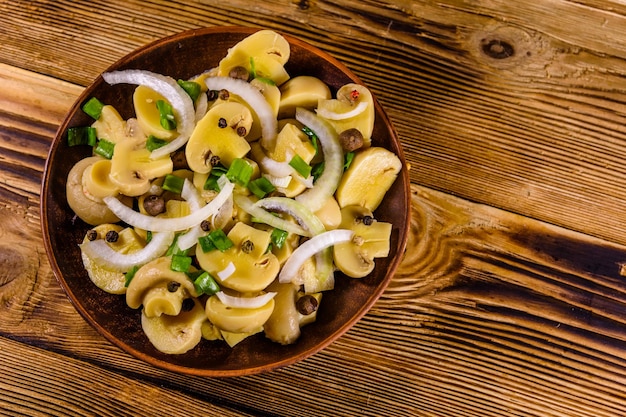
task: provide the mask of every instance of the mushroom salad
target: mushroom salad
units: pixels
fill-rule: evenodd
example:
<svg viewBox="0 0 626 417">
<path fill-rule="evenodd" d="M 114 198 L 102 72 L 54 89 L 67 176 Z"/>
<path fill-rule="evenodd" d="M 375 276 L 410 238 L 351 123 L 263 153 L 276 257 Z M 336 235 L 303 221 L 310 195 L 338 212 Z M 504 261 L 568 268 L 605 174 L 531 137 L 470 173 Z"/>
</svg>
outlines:
<svg viewBox="0 0 626 417">
<path fill-rule="evenodd" d="M 292 77 L 284 70 L 290 54 L 289 44 L 280 34 L 262 29 L 232 46 L 217 67 L 186 81 L 142 70 L 123 70 L 102 74 L 107 84 L 136 84 L 133 96 L 135 117 L 124 120 L 114 106 L 92 97 L 81 108 L 95 120 L 92 125 L 68 129 L 68 144 L 93 146 L 93 155 L 78 162 L 69 172 L 66 189 L 68 203 L 78 217 L 92 226 L 80 245 L 83 263 L 91 281 L 103 291 L 124 296 L 129 309 L 141 309 L 142 329 L 156 349 L 167 354 L 182 354 L 192 349 L 203 340 L 222 340 L 232 347 L 249 336 L 259 333 L 280 344 L 293 344 L 300 335 L 301 327 L 314 321 L 324 292 L 333 289 L 335 270 L 355 279 L 371 274 L 376 258 L 388 256 L 392 224 L 376 220 L 373 214 L 403 167 L 397 155 L 371 142 L 375 114 L 373 97 L 366 87 L 352 83 L 342 86 L 333 96 L 329 87 L 318 78 L 304 75 Z"/>
</svg>

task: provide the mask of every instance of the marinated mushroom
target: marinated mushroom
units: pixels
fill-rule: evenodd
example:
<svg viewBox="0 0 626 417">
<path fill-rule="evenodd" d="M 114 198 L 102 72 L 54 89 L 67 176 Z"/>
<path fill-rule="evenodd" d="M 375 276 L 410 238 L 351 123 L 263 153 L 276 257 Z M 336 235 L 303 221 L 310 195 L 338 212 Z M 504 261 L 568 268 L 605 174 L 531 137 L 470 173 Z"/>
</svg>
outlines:
<svg viewBox="0 0 626 417">
<path fill-rule="evenodd" d="M 245 138 L 236 131 L 241 128 L 249 131 L 253 121 L 252 114 L 244 104 L 228 101 L 212 107 L 207 113 L 197 124 L 187 144 L 186 153 L 188 165 L 194 171 L 200 173 L 209 173 L 212 168 L 211 158 L 217 156 L 225 166 L 229 166 L 234 159 L 242 158 L 250 151 L 250 146 Z"/>
<path fill-rule="evenodd" d="M 155 316 L 150 317 L 142 312 L 141 322 L 143 330 L 148 338 L 155 348 L 161 352 L 168 354 L 182 354 L 194 348 L 202 340 L 202 328 L 203 324 L 207 319 L 202 305 L 197 299 L 187 299 L 193 301 L 191 310 L 183 311 L 174 316 L 168 315 Z"/>
<path fill-rule="evenodd" d="M 238 67 L 244 67 L 252 76 L 272 79 L 278 86 L 288 80 L 289 76 L 284 68 L 284 64 L 288 61 L 290 54 L 290 47 L 286 39 L 276 32 L 269 30 L 261 30 L 247 37 L 229 49 L 228 53 L 220 62 L 218 68 L 218 75 L 224 76 L 228 76 L 233 68 Z"/>
<path fill-rule="evenodd" d="M 83 242 L 84 243 L 90 240 L 103 239 L 111 232 L 115 232 L 117 236 L 116 242 L 108 242 L 110 247 L 114 250 L 120 253 L 132 253 L 143 248 L 145 243 L 135 232 L 132 228 L 122 228 L 122 226 L 114 224 L 101 224 L 88 231 L 85 236 Z M 124 273 L 108 268 L 106 264 L 102 264 L 95 261 L 81 250 L 81 257 L 85 268 L 91 281 L 99 288 L 111 294 L 124 294 L 126 291 L 125 281 L 126 277 Z"/>
<path fill-rule="evenodd" d="M 272 298 L 265 305 L 255 308 L 251 308 L 231 307 L 224 304 L 216 294 L 208 298 L 205 308 L 207 318 L 223 332 L 238 333 L 248 333 L 258 332 L 263 326 L 274 310 L 275 303 Z"/>
<path fill-rule="evenodd" d="M 101 159 L 86 167 L 83 174 L 83 184 L 89 194 L 97 198 L 103 198 L 107 196 L 113 196 L 118 194 L 119 188 L 110 178 L 111 167 L 112 165 L 110 160 L 106 159 Z"/>
<path fill-rule="evenodd" d="M 171 270 L 171 257 L 160 257 L 148 263 L 137 270 L 126 291 L 126 302 L 128 306 L 134 309 L 144 306 L 143 314 L 148 317 L 155 317 L 163 314 L 170 315 L 176 315 L 180 314 L 184 300 L 190 297 L 199 297 L 193 283 L 185 273 Z M 169 291 L 168 287 L 173 282 L 180 284 L 175 291 Z"/>
<path fill-rule="evenodd" d="M 294 343 L 301 336 L 301 327 L 316 321 L 317 311 L 317 307 L 308 312 L 298 310 L 298 305 L 308 301 L 311 305 L 313 299 L 318 307 L 322 297 L 322 293 L 306 294 L 299 291 L 297 286 L 291 283 L 279 283 L 275 281 L 268 287 L 268 291 L 272 291 L 277 293 L 274 298 L 275 302 L 274 310 L 269 318 L 264 325 L 264 330 L 266 337 L 275 342 L 285 345 Z"/>
<path fill-rule="evenodd" d="M 333 246 L 334 261 L 337 268 L 346 275 L 355 278 L 361 278 L 371 273 L 375 265 L 375 258 L 388 256 L 390 245 L 390 239 L 392 224 L 375 220 L 371 211 L 361 206 L 351 205 L 341 209 L 342 220 L 339 228 L 354 230 L 354 238 L 349 242 L 337 244 Z"/>
<path fill-rule="evenodd" d="M 356 153 L 350 167 L 345 171 L 335 195 L 341 208 L 350 205 L 360 205 L 371 211 L 375 210 L 382 201 L 385 195 L 397 177 L 402 167 L 402 162 L 393 152 L 381 147 L 370 147 Z"/>
<path fill-rule="evenodd" d="M 127 123 L 113 106 L 109 105 L 104 105 L 101 110 L 100 117 L 91 125 L 96 129 L 98 138 L 106 140 L 113 143 L 117 143 L 124 139 L 127 135 Z"/>
<path fill-rule="evenodd" d="M 365 147 L 370 146 L 375 116 L 374 102 L 370 91 L 366 87 L 352 82 L 341 87 L 337 92 L 335 99 L 323 100 L 319 101 L 317 109 L 317 115 L 327 120 L 335 129 L 338 134 L 350 128 L 355 128 L 359 130 L 363 137 Z"/>
<path fill-rule="evenodd" d="M 151 152 L 145 147 L 145 141 L 129 139 L 116 144 L 111 163 L 110 179 L 119 189 L 122 194 L 129 196 L 139 196 L 145 193 L 149 190 L 151 185 L 150 181 L 155 178 L 167 175 L 173 171 L 173 164 L 171 158 L 167 156 L 152 160 L 150 156 Z"/>
<path fill-rule="evenodd" d="M 318 78 L 311 76 L 297 76 L 284 83 L 280 88 L 281 93 L 278 114 L 278 119 L 290 118 L 294 117 L 296 108 L 300 107 L 312 110 L 316 108 L 319 100 L 327 100 L 331 99 L 331 93 L 328 85 Z"/>
<path fill-rule="evenodd" d="M 140 84 L 135 90 L 133 96 L 133 101 L 135 113 L 138 123 L 146 136 L 152 135 L 160 139 L 169 140 L 173 138 L 177 132 L 175 129 L 166 129 L 161 124 L 161 114 L 157 106 L 158 101 L 168 102 L 162 95 L 148 87 Z"/>
<path fill-rule="evenodd" d="M 223 252 L 219 250 L 204 252 L 200 244 L 196 246 L 196 258 L 201 268 L 216 278 L 221 286 L 243 293 L 256 293 L 262 290 L 274 280 L 280 269 L 279 261 L 272 252 L 267 251 L 272 235 L 266 231 L 257 229 L 242 222 L 237 222 L 229 232 L 227 236 L 233 242 L 233 246 Z M 245 250 L 243 248 L 247 241 L 251 242 L 252 247 Z M 228 271 L 228 276 L 224 274 Z"/>
<path fill-rule="evenodd" d="M 117 223 L 119 219 L 106 205 L 101 199 L 94 196 L 89 193 L 83 182 L 85 170 L 93 164 L 102 160 L 100 156 L 94 156 L 85 158 L 77 162 L 69 172 L 66 184 L 66 194 L 68 203 L 70 207 L 79 218 L 91 225 L 96 225 L 104 223 Z"/>
</svg>

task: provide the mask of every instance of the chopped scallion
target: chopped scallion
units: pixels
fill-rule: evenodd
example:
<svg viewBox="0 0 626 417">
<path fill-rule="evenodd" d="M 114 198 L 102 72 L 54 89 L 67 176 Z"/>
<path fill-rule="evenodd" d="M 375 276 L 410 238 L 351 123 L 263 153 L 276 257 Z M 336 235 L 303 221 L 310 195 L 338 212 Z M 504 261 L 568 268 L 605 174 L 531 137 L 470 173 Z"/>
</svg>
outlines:
<svg viewBox="0 0 626 417">
<path fill-rule="evenodd" d="M 115 143 L 109 141 L 105 139 L 100 139 L 97 143 L 96 147 L 94 149 L 94 153 L 104 157 L 104 158 L 111 159 L 113 155 L 114 151 Z"/>
<path fill-rule="evenodd" d="M 355 154 L 354 152 L 347 152 L 344 156 L 344 171 L 348 169 L 350 166 L 354 158 Z"/>
<path fill-rule="evenodd" d="M 251 79 L 257 78 L 256 77 L 256 68 L 254 60 L 253 56 L 252 58 L 251 56 L 249 61 L 250 63 L 250 75 Z"/>
<path fill-rule="evenodd" d="M 198 243 L 200 244 L 201 248 L 205 253 L 215 249 L 217 249 L 223 252 L 233 246 L 233 243 L 228 237 L 221 229 L 217 229 L 204 236 L 203 236 L 198 239 Z"/>
<path fill-rule="evenodd" d="M 268 179 L 264 177 L 259 178 L 254 180 L 248 183 L 248 188 L 253 194 L 259 198 L 263 198 L 268 194 L 276 190 L 274 186 Z"/>
<path fill-rule="evenodd" d="M 88 126 L 83 126 L 79 127 L 73 127 L 68 129 L 67 134 L 67 141 L 69 146 L 86 145 L 95 146 L 97 142 L 96 129 L 92 127 Z"/>
<path fill-rule="evenodd" d="M 177 234 L 173 242 L 168 249 L 166 253 L 166 256 L 172 256 L 177 255 L 188 256 L 188 249 L 186 250 L 181 250 L 178 245 L 177 243 L 179 235 Z"/>
<path fill-rule="evenodd" d="M 298 155 L 297 154 L 289 161 L 289 165 L 293 168 L 304 178 L 308 178 L 312 170 L 311 166 Z"/>
<path fill-rule="evenodd" d="M 193 280 L 196 291 L 199 295 L 207 294 L 208 295 L 213 295 L 220 291 L 220 287 L 212 276 L 208 272 L 204 271 L 199 271 L 196 273 L 188 275 Z"/>
<path fill-rule="evenodd" d="M 164 179 L 162 187 L 164 190 L 179 194 L 182 192 L 183 187 L 185 179 L 172 174 L 167 174 Z"/>
<path fill-rule="evenodd" d="M 246 187 L 248 184 L 253 173 L 253 168 L 246 160 L 239 158 L 235 158 L 231 164 L 226 173 L 226 177 L 231 181 L 239 185 Z"/>
<path fill-rule="evenodd" d="M 192 81 L 186 81 L 179 79 L 177 82 L 185 91 L 195 103 L 196 100 L 201 92 L 201 88 L 200 84 L 197 83 Z"/>
<path fill-rule="evenodd" d="M 176 255 L 172 255 L 172 259 L 170 268 L 172 271 L 183 272 L 187 272 L 191 266 L 192 260 L 191 256 L 186 256 L 178 254 L 174 254 Z"/>
<path fill-rule="evenodd" d="M 173 112 L 172 106 L 164 100 L 157 100 L 156 105 L 160 115 L 160 123 L 163 128 L 168 130 L 172 130 L 176 128 L 176 121 Z"/>
<path fill-rule="evenodd" d="M 139 269 L 137 265 L 135 265 L 128 271 L 124 274 L 125 276 L 125 281 L 124 286 L 127 288 L 134 277 L 138 269 Z"/>
<path fill-rule="evenodd" d="M 288 232 L 285 231 L 280 229 L 274 228 L 270 236 L 272 245 L 279 249 L 282 248 L 288 236 Z"/>
<path fill-rule="evenodd" d="M 84 105 L 83 103 L 82 109 L 85 113 L 91 117 L 96 120 L 99 119 L 104 105 L 102 102 L 95 97 L 91 97 Z"/>
<path fill-rule="evenodd" d="M 165 145 L 170 142 L 163 139 L 158 138 L 152 135 L 150 135 L 147 140 L 146 144 L 146 148 L 151 152 Z"/>
<path fill-rule="evenodd" d="M 273 86 L 277 85 L 276 84 L 272 79 L 264 77 L 256 77 L 255 79 L 269 85 Z"/>
<path fill-rule="evenodd" d="M 312 169 L 311 174 L 313 176 L 314 180 L 317 180 L 322 174 L 324 170 L 324 165 L 325 167 L 324 161 L 322 161 L 314 166 Z"/>
</svg>

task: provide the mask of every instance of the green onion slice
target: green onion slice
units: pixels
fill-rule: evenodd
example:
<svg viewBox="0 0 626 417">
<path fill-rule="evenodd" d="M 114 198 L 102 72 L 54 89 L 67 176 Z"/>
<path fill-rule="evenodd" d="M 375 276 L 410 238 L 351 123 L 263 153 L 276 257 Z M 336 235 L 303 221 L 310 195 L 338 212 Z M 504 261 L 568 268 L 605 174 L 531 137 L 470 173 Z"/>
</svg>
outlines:
<svg viewBox="0 0 626 417">
<path fill-rule="evenodd" d="M 220 291 L 220 287 L 212 276 L 208 272 L 204 271 L 198 271 L 192 274 L 188 274 L 193 281 L 196 291 L 200 295 L 205 294 L 209 295 L 213 295 Z"/>
<path fill-rule="evenodd" d="M 160 115 L 160 123 L 163 128 L 168 130 L 172 130 L 176 128 L 176 121 L 173 112 L 172 106 L 164 100 L 157 100 L 156 105 Z"/>
<path fill-rule="evenodd" d="M 183 272 L 187 272 L 191 265 L 193 259 L 189 256 L 176 254 L 172 255 L 172 259 L 170 267 L 172 271 Z"/>
<path fill-rule="evenodd" d="M 104 105 L 102 102 L 95 97 L 91 97 L 84 105 L 83 103 L 82 109 L 85 113 L 91 117 L 96 120 L 99 119 Z"/>
<path fill-rule="evenodd" d="M 220 250 L 222 253 L 234 245 L 234 244 L 228 237 L 222 229 L 217 229 L 204 236 L 203 236 L 198 239 L 198 243 L 200 244 L 201 248 L 205 253 L 215 249 Z"/>
<path fill-rule="evenodd" d="M 162 187 L 165 190 L 170 191 L 179 195 L 182 191 L 185 179 L 172 174 L 167 174 L 164 179 Z"/>
<path fill-rule="evenodd" d="M 180 79 L 176 81 L 190 97 L 194 103 L 196 100 L 201 92 L 201 88 L 200 84 L 197 83 L 192 81 L 185 81 Z"/>
<path fill-rule="evenodd" d="M 67 134 L 67 142 L 69 146 L 86 145 L 95 146 L 97 142 L 96 129 L 92 127 L 88 126 L 82 126 L 78 127 L 73 127 L 68 129 Z"/>
<path fill-rule="evenodd" d="M 158 138 L 153 135 L 150 135 L 147 140 L 146 144 L 146 148 L 150 151 L 153 151 L 169 143 L 167 140 L 162 139 Z"/>
<path fill-rule="evenodd" d="M 253 167 L 246 160 L 239 158 L 235 158 L 231 164 L 226 173 L 226 177 L 231 181 L 239 185 L 246 187 L 248 184 L 253 173 Z"/>
<path fill-rule="evenodd" d="M 93 152 L 107 159 L 111 159 L 113 155 L 114 151 L 115 143 L 109 141 L 105 139 L 100 139 L 97 143 L 96 147 L 95 147 Z"/>
<path fill-rule="evenodd" d="M 297 154 L 289 161 L 289 165 L 296 170 L 296 172 L 304 178 L 308 178 L 312 170 L 311 166 L 298 155 Z"/>
<path fill-rule="evenodd" d="M 265 177 L 261 177 L 248 183 L 248 188 L 253 194 L 259 198 L 263 198 L 268 194 L 276 190 L 273 184 Z"/>
</svg>

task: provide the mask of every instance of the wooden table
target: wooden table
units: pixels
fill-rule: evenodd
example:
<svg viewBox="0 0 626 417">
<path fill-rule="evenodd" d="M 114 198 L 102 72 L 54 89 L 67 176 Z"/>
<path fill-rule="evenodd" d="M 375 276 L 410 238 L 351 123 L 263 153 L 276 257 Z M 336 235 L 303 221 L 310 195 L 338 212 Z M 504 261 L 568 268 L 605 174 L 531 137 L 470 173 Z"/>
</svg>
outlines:
<svg viewBox="0 0 626 417">
<path fill-rule="evenodd" d="M 0 410 L 7 415 L 89 415 L 354 416 L 622 416 L 626 414 L 626 276 L 626 107 L 626 6 L 619 0 L 337 1 L 117 1 L 97 2 L 0 0 Z M 330 347 L 300 363 L 265 374 L 241 378 L 211 379 L 168 373 L 134 359 L 106 341 L 77 314 L 52 275 L 44 252 L 39 217 L 39 188 L 45 159 L 57 126 L 82 89 L 111 63 L 144 43 L 187 29 L 219 25 L 249 25 L 279 30 L 312 43 L 343 61 L 366 82 L 387 110 L 400 135 L 412 171 L 412 227 L 405 259 L 386 292 L 366 317 Z"/>
</svg>

